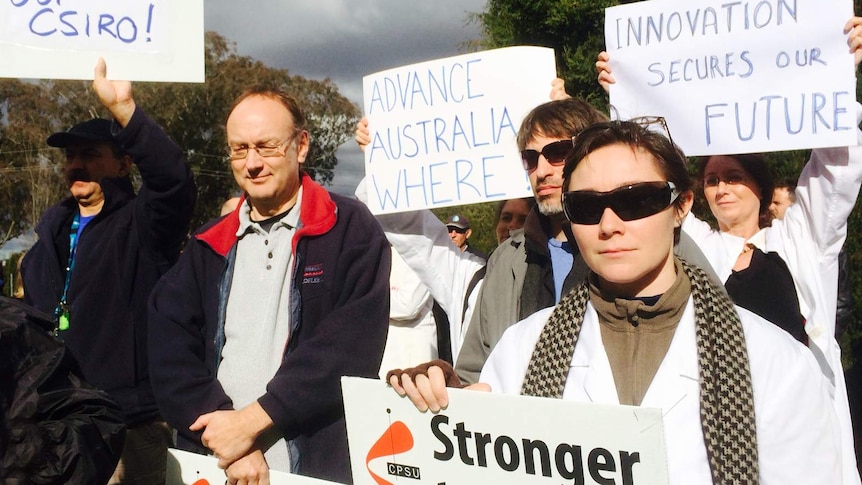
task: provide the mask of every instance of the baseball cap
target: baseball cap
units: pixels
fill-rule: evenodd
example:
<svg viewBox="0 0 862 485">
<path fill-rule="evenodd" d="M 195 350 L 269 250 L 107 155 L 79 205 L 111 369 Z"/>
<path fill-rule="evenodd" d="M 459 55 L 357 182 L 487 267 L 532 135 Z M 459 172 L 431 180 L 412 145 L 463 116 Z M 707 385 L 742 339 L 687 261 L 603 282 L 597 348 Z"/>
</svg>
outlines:
<svg viewBox="0 0 862 485">
<path fill-rule="evenodd" d="M 448 218 L 445 224 L 448 227 L 455 227 L 464 230 L 472 228 L 468 218 L 460 214 L 454 214 Z"/>
<path fill-rule="evenodd" d="M 71 143 L 77 141 L 102 141 L 113 142 L 114 138 L 111 132 L 111 121 L 99 118 L 95 118 L 75 125 L 66 131 L 54 133 L 47 138 L 47 144 L 52 147 L 65 148 Z"/>
</svg>

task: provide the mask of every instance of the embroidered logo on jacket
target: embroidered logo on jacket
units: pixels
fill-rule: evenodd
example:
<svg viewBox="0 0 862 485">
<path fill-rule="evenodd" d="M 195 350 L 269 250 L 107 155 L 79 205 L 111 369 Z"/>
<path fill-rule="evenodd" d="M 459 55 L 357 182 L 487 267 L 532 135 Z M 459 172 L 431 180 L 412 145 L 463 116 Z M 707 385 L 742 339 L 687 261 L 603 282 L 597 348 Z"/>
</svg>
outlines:
<svg viewBox="0 0 862 485">
<path fill-rule="evenodd" d="M 322 263 L 321 263 L 307 265 L 304 269 L 303 273 L 303 277 L 302 284 L 314 284 L 321 283 L 323 279 L 324 272 Z"/>
</svg>

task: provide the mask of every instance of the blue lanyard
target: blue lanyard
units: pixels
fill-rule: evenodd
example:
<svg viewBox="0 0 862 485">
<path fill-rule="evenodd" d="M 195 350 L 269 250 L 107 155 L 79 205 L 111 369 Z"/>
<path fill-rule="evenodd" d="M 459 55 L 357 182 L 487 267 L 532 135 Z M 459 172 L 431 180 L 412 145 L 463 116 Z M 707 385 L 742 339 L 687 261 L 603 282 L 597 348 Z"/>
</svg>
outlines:
<svg viewBox="0 0 862 485">
<path fill-rule="evenodd" d="M 78 236 L 78 230 L 80 226 L 80 212 L 76 212 L 75 216 L 71 225 L 69 236 L 70 244 L 70 249 L 66 272 L 64 288 L 61 298 L 55 310 L 55 325 L 54 334 L 57 335 L 58 331 L 65 331 L 69 329 L 69 320 L 70 314 L 67 299 L 67 295 L 70 284 L 71 274 L 74 267 Z"/>
</svg>

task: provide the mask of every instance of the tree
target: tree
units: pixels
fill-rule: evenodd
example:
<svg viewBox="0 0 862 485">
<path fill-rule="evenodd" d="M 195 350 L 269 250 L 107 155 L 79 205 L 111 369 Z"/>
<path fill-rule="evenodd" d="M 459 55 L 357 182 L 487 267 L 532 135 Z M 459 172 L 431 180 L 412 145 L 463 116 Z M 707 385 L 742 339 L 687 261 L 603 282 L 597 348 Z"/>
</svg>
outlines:
<svg viewBox="0 0 862 485">
<path fill-rule="evenodd" d="M 295 96 L 308 115 L 312 149 L 304 168 L 316 180 L 325 184 L 331 182 L 338 161 L 335 155 L 337 148 L 352 136 L 354 126 L 359 116 L 359 108 L 342 95 L 330 80 L 316 81 L 292 75 L 285 69 L 272 68 L 250 57 L 238 55 L 233 43 L 216 33 L 207 31 L 205 63 L 206 82 L 202 84 L 160 83 L 134 83 L 135 98 L 139 105 L 163 127 L 168 135 L 185 151 L 196 176 L 198 200 L 192 225 L 196 227 L 218 214 L 222 202 L 238 191 L 227 160 L 224 123 L 233 99 L 250 86 L 259 85 L 282 89 Z M 47 147 L 45 140 L 50 134 L 95 116 L 108 117 L 108 113 L 93 94 L 88 81 L 44 81 L 36 83 L 0 79 L 0 175 L 0 233 L 12 236 L 33 225 L 44 210 L 67 194 L 60 174 L 63 161 L 61 151 Z"/>
<path fill-rule="evenodd" d="M 616 0 L 585 0 L 578 2 L 567 0 L 489 0 L 485 12 L 474 14 L 472 19 L 480 24 L 483 34 L 481 47 L 494 48 L 518 45 L 535 45 L 553 48 L 556 54 L 558 75 L 566 81 L 566 90 L 569 94 L 585 99 L 601 109 L 606 108 L 606 100 L 603 92 L 596 82 L 594 67 L 596 56 L 604 47 L 604 9 L 622 3 Z"/>
<path fill-rule="evenodd" d="M 53 107 L 38 84 L 9 79 L 0 81 L 0 176 L 0 231 L 4 240 L 14 237 L 35 224 L 41 214 L 64 193 L 63 183 L 45 140 L 54 129 L 50 114 Z"/>
</svg>

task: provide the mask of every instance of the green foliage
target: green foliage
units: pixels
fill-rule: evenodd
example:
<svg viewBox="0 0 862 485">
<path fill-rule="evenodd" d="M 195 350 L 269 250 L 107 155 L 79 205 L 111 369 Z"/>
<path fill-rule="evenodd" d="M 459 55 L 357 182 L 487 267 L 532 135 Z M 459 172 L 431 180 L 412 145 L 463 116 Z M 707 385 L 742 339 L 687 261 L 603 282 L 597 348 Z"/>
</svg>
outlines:
<svg viewBox="0 0 862 485">
<path fill-rule="evenodd" d="M 566 81 L 566 90 L 569 94 L 583 98 L 602 109 L 608 105 L 603 91 L 597 83 L 594 67 L 597 54 L 604 49 L 604 9 L 622 3 L 616 0 L 489 0 L 485 12 L 474 14 L 473 20 L 479 23 L 483 32 L 482 47 L 493 48 L 517 45 L 534 45 L 554 48 L 556 55 L 558 75 Z"/>
<path fill-rule="evenodd" d="M 165 83 L 134 83 L 135 101 L 163 127 L 167 134 L 184 150 L 194 171 L 198 188 L 198 200 L 192 224 L 194 228 L 218 214 L 221 203 L 238 191 L 225 152 L 226 142 L 223 125 L 233 100 L 253 84 L 282 89 L 292 94 L 308 114 L 311 151 L 304 168 L 318 181 L 325 184 L 331 182 L 338 161 L 335 155 L 337 148 L 351 137 L 360 112 L 357 106 L 339 93 L 336 86 L 330 80 L 318 81 L 291 75 L 286 69 L 274 69 L 250 57 L 238 55 L 233 44 L 213 31 L 206 34 L 206 82 L 202 84 Z M 45 140 L 49 134 L 95 116 L 108 117 L 108 113 L 92 92 L 89 81 L 43 81 L 39 83 L 27 83 L 16 80 L 0 80 L 0 175 L 0 230 L 4 234 L 12 227 L 11 236 L 32 225 L 46 208 L 67 194 L 59 171 L 63 163 L 61 151 L 47 147 Z"/>
</svg>

